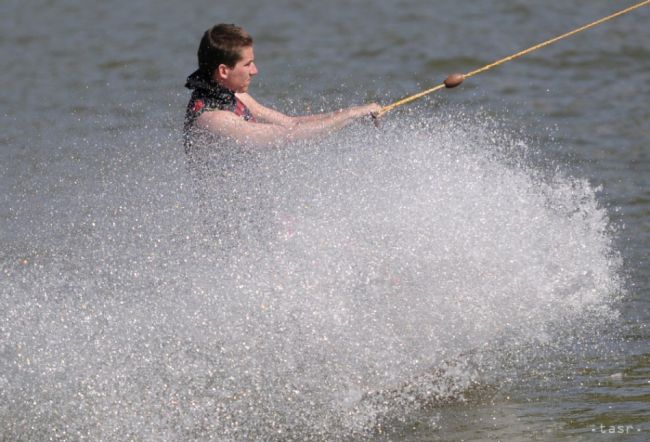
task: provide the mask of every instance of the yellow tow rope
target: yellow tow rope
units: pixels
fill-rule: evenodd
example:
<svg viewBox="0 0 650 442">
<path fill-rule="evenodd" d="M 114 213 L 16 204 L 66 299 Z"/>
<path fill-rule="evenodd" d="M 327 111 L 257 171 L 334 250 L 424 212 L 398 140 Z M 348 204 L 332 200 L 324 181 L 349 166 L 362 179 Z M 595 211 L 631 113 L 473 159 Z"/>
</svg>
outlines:
<svg viewBox="0 0 650 442">
<path fill-rule="evenodd" d="M 465 74 L 452 74 L 441 84 L 413 95 L 404 98 L 389 105 L 383 107 L 374 117 L 379 117 L 389 111 L 397 107 L 411 102 L 415 100 L 445 87 L 450 88 L 457 86 L 465 79 L 486 71 L 506 62 L 515 59 L 524 55 L 590 28 L 594 27 L 607 21 L 637 9 L 650 3 L 650 0 L 646 0 L 578 28 L 533 46 L 529 48 L 489 64 Z"/>
</svg>

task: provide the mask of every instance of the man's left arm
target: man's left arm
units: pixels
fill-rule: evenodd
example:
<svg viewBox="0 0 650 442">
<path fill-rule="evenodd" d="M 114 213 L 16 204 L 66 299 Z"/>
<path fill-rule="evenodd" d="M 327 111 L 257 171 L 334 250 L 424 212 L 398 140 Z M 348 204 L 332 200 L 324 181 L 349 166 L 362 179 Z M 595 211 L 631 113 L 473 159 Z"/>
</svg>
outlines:
<svg viewBox="0 0 650 442">
<path fill-rule="evenodd" d="M 290 127 L 296 124 L 294 117 L 289 116 L 277 111 L 262 105 L 255 100 L 247 93 L 238 93 L 237 96 L 248 108 L 256 119 L 267 123 L 279 125 L 285 127 Z"/>
<path fill-rule="evenodd" d="M 262 105 L 255 100 L 247 93 L 242 93 L 236 95 L 249 109 L 256 119 L 269 123 L 280 125 L 284 127 L 293 127 L 304 123 L 325 122 L 335 117 L 333 116 L 341 111 L 301 116 L 289 116 L 278 111 L 269 108 Z"/>
</svg>

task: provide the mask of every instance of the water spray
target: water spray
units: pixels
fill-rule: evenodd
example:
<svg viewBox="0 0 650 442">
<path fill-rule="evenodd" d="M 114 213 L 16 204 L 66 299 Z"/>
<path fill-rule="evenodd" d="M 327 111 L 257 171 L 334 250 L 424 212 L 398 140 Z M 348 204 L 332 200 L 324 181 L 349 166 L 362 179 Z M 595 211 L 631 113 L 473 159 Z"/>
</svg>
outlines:
<svg viewBox="0 0 650 442">
<path fill-rule="evenodd" d="M 377 118 L 397 107 L 407 104 L 441 89 L 446 88 L 453 88 L 458 86 L 466 79 L 489 70 L 506 62 L 513 60 L 561 40 L 606 22 L 617 17 L 628 13 L 650 3 L 650 0 L 645 0 L 627 8 L 619 11 L 583 26 L 540 43 L 514 54 L 501 59 L 465 74 L 459 73 L 453 73 L 446 78 L 443 83 L 431 88 L 406 97 L 391 104 L 384 106 L 373 118 Z"/>
</svg>

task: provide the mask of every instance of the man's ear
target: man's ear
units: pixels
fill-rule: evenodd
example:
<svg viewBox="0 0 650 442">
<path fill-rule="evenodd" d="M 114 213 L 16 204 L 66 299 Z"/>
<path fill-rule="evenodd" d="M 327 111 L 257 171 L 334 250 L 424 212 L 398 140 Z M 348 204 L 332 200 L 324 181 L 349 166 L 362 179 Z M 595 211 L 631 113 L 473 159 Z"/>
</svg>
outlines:
<svg viewBox="0 0 650 442">
<path fill-rule="evenodd" d="M 230 69 L 224 64 L 220 64 L 217 69 L 216 68 L 215 74 L 217 77 L 217 79 L 221 79 L 224 80 L 228 78 L 229 71 Z"/>
</svg>

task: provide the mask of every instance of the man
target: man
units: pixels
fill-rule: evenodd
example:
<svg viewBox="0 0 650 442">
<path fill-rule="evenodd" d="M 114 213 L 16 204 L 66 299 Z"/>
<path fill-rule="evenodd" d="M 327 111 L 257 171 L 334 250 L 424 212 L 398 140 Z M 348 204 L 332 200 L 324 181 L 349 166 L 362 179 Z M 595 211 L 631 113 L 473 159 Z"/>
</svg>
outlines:
<svg viewBox="0 0 650 442">
<path fill-rule="evenodd" d="M 277 186 L 275 175 L 267 172 L 268 168 L 276 159 L 265 146 L 281 146 L 287 143 L 325 135 L 380 110 L 377 104 L 353 107 L 326 114 L 292 117 L 261 105 L 247 93 L 252 78 L 258 73 L 254 60 L 253 39 L 242 28 L 229 24 L 219 24 L 205 32 L 198 49 L 198 70 L 188 77 L 186 86 L 193 91 L 187 108 L 184 129 L 184 143 L 195 188 L 205 224 L 214 235 L 221 247 L 226 249 L 252 241 L 265 241 L 276 236 L 288 219 L 287 208 L 281 201 L 286 196 Z"/>
<path fill-rule="evenodd" d="M 249 34 L 240 27 L 230 24 L 219 24 L 205 31 L 198 50 L 199 69 L 188 77 L 186 87 L 193 90 L 187 109 L 184 130 L 186 151 L 190 154 L 198 142 L 211 140 L 215 136 L 233 140 L 238 144 L 257 146 L 268 146 L 281 145 L 287 142 L 307 139 L 327 134 L 344 127 L 358 119 L 379 111 L 381 107 L 376 103 L 344 109 L 326 114 L 292 117 L 261 105 L 247 93 L 252 78 L 258 73 L 254 60 L 253 40 Z"/>
</svg>

